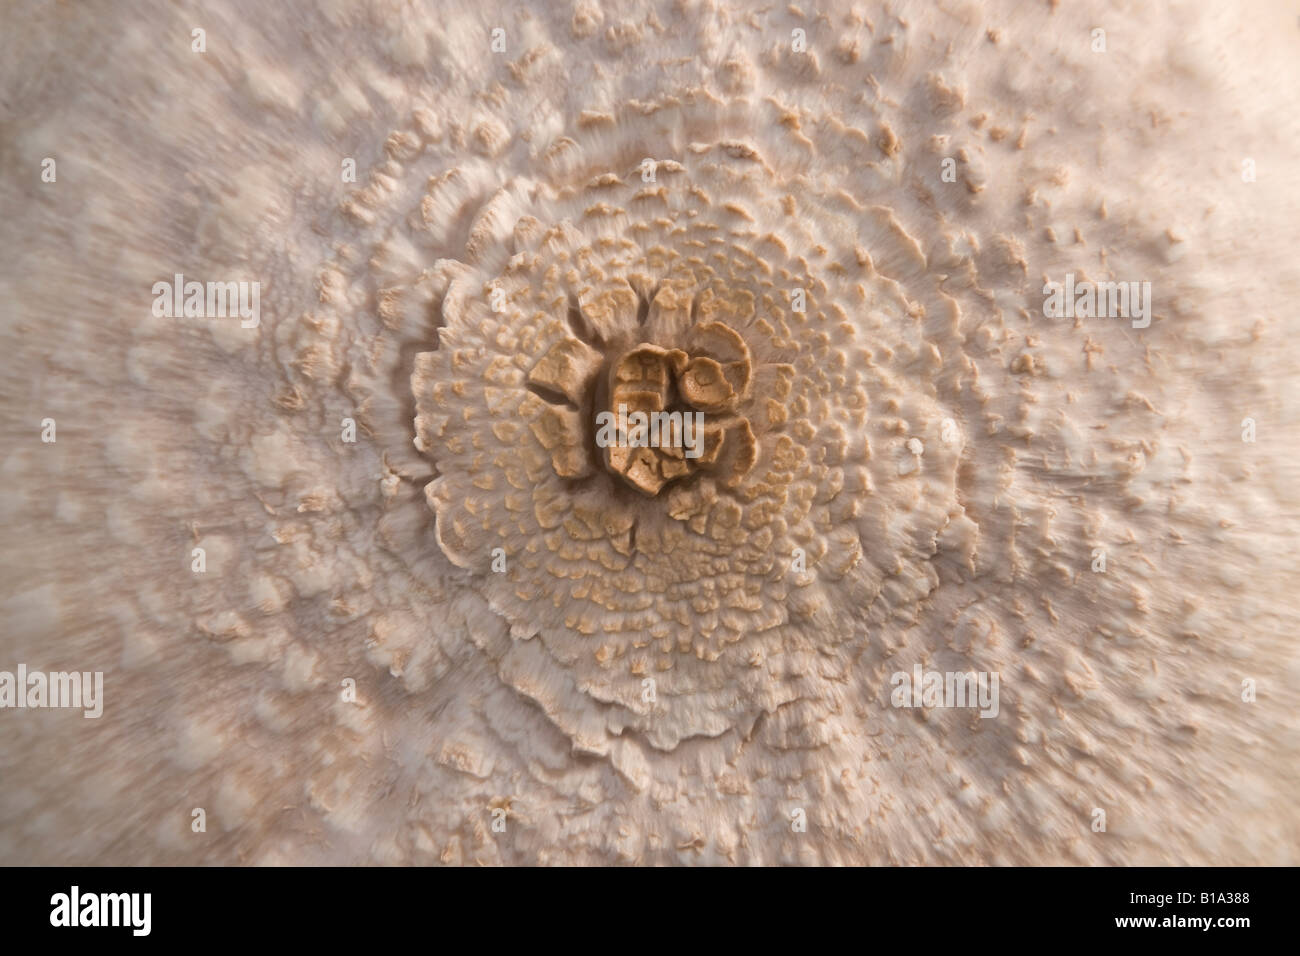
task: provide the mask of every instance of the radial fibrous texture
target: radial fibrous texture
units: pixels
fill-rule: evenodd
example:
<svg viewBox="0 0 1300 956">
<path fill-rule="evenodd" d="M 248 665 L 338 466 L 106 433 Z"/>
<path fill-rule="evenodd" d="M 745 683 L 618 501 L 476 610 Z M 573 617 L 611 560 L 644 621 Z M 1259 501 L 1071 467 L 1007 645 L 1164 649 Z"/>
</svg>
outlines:
<svg viewBox="0 0 1300 956">
<path fill-rule="evenodd" d="M 104 671 L 104 717 L 0 710 L 0 858 L 23 862 L 744 863 L 1278 863 L 1298 860 L 1294 532 L 1299 531 L 1295 226 L 1300 188 L 1285 171 L 1300 142 L 1275 74 L 1297 75 L 1284 7 L 1180 14 L 1047 4 L 578 3 L 364 4 L 283 10 L 224 3 L 117 24 L 111 59 L 75 57 L 109 28 L 83 16 L 25 23 L 0 76 L 13 91 L 0 118 L 8 215 L 0 225 L 6 410 L 0 506 L 6 524 L 0 665 Z M 159 316 L 148 292 L 177 273 L 202 281 L 260 282 L 260 321 Z M 989 678 L 998 698 L 983 708 L 897 687 L 929 673 Z M 1104 290 L 1058 318 L 1044 304 L 1050 287 Z M 44 157 L 58 161 L 58 181 L 39 182 Z"/>
</svg>

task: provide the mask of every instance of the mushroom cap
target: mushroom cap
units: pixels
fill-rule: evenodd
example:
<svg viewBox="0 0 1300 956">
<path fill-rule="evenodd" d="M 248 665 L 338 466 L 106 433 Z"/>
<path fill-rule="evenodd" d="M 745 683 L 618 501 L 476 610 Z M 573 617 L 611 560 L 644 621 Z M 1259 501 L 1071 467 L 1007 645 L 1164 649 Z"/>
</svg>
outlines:
<svg viewBox="0 0 1300 956">
<path fill-rule="evenodd" d="M 0 183 L 2 417 L 0 421 L 0 704 L 14 670 L 103 672 L 103 716 L 0 710 L 0 859 L 24 863 L 529 863 L 1278 864 L 1300 860 L 1297 774 L 1295 534 L 1299 529 L 1295 231 L 1300 120 L 1283 100 L 1300 78 L 1278 5 L 1186 11 L 1175 30 L 1157 9 L 989 2 L 974 6 L 648 2 L 418 7 L 274 5 L 250 20 L 234 2 L 205 5 L 205 50 L 187 46 L 192 14 L 146 0 L 137 20 L 40 11 L 6 28 L 6 176 Z M 702 415 L 697 457 L 682 428 L 648 447 L 599 443 L 598 415 Z M 211 283 L 258 283 L 257 314 L 188 314 L 208 311 Z M 1067 284 L 1077 294 L 1065 316 L 1046 307 Z M 953 704 L 957 686 L 997 699 Z"/>
</svg>

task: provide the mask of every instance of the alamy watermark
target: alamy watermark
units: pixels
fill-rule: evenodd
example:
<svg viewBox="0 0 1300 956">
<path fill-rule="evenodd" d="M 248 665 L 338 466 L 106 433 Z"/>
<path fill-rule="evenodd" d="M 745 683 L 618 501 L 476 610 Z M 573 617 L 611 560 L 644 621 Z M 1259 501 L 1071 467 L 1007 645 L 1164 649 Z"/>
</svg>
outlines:
<svg viewBox="0 0 1300 956">
<path fill-rule="evenodd" d="M 650 413 L 635 411 L 629 414 L 625 404 L 619 404 L 617 414 L 611 411 L 602 411 L 596 415 L 597 432 L 595 441 L 599 447 L 662 448 L 684 448 L 685 458 L 698 459 L 703 451 L 704 414 L 700 412 L 660 411 Z"/>
<path fill-rule="evenodd" d="M 56 927 L 130 927 L 134 936 L 148 936 L 151 931 L 151 893 L 82 893 L 79 886 L 72 885 L 69 893 L 56 893 L 51 898 L 50 925 Z"/>
<path fill-rule="evenodd" d="M 1145 329 L 1151 324 L 1151 283 L 1147 281 L 1114 282 L 1108 281 L 1098 282 L 1084 281 L 1076 283 L 1074 273 L 1067 273 L 1064 283 L 1049 281 L 1043 286 L 1043 316 L 1050 318 L 1098 317 L 1115 318 L 1132 318 L 1132 328 Z"/>
<path fill-rule="evenodd" d="M 918 662 L 911 673 L 900 671 L 893 674 L 890 681 L 892 687 L 891 702 L 894 707 L 955 708 L 980 707 L 980 718 L 995 718 L 999 712 L 999 674 L 987 672 L 953 672 L 925 671 Z"/>
<path fill-rule="evenodd" d="M 153 316 L 161 318 L 221 318 L 239 315 L 242 328 L 256 328 L 260 321 L 260 282 L 211 282 L 185 281 L 182 273 L 176 273 L 171 283 L 160 281 L 153 284 L 152 291 L 155 297 L 152 307 Z"/>
<path fill-rule="evenodd" d="M 103 711 L 103 672 L 54 672 L 28 671 L 26 665 L 19 663 L 16 673 L 0 670 L 0 709 L 11 708 L 66 708 L 83 709 L 85 719 L 99 718 Z"/>
</svg>

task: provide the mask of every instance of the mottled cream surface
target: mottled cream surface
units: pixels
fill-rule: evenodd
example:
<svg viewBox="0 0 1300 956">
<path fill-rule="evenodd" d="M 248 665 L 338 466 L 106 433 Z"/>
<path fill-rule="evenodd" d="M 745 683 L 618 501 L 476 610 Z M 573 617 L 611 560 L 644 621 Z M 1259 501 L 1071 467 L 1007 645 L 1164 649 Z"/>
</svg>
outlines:
<svg viewBox="0 0 1300 956">
<path fill-rule="evenodd" d="M 0 708 L 0 863 L 208 864 L 1300 864 L 1300 598 L 1294 537 L 1299 529 L 1300 235 L 1300 25 L 1290 4 L 821 3 L 488 3 L 54 4 L 5 12 L 0 42 L 0 669 L 103 672 L 103 711 Z M 594 420 L 617 406 L 703 414 L 703 453 L 598 447 Z M 180 273 L 188 281 L 261 283 L 258 320 L 157 315 L 154 286 Z M 998 711 L 895 705 L 893 676 L 915 670 L 998 675 Z M 1149 318 L 1045 315 L 1046 283 L 1149 282 Z"/>
</svg>

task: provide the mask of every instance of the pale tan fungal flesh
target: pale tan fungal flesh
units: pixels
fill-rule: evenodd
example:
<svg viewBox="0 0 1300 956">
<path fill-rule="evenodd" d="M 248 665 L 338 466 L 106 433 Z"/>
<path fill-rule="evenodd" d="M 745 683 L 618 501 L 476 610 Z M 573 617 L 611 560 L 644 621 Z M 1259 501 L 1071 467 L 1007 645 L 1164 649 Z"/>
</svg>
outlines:
<svg viewBox="0 0 1300 956">
<path fill-rule="evenodd" d="M 1145 5 L 676 2 L 403 4 L 147 4 L 102 23 L 85 9 L 35 8 L 0 37 L 0 304 L 2 321 L 0 668 L 104 671 L 104 715 L 0 709 L 0 863 L 470 863 L 1271 864 L 1300 862 L 1296 533 L 1300 530 L 1297 115 L 1294 12 L 1286 4 L 1190 5 L 1173 17 Z M 1152 319 L 1045 317 L 1043 285 L 1064 276 L 1151 282 Z M 261 282 L 261 319 L 156 317 L 150 287 L 179 273 L 196 280 Z M 893 706 L 890 675 L 915 669 L 999 674 L 1001 711 Z M 598 445 L 597 415 L 626 410 L 703 414 L 702 452 Z"/>
</svg>

